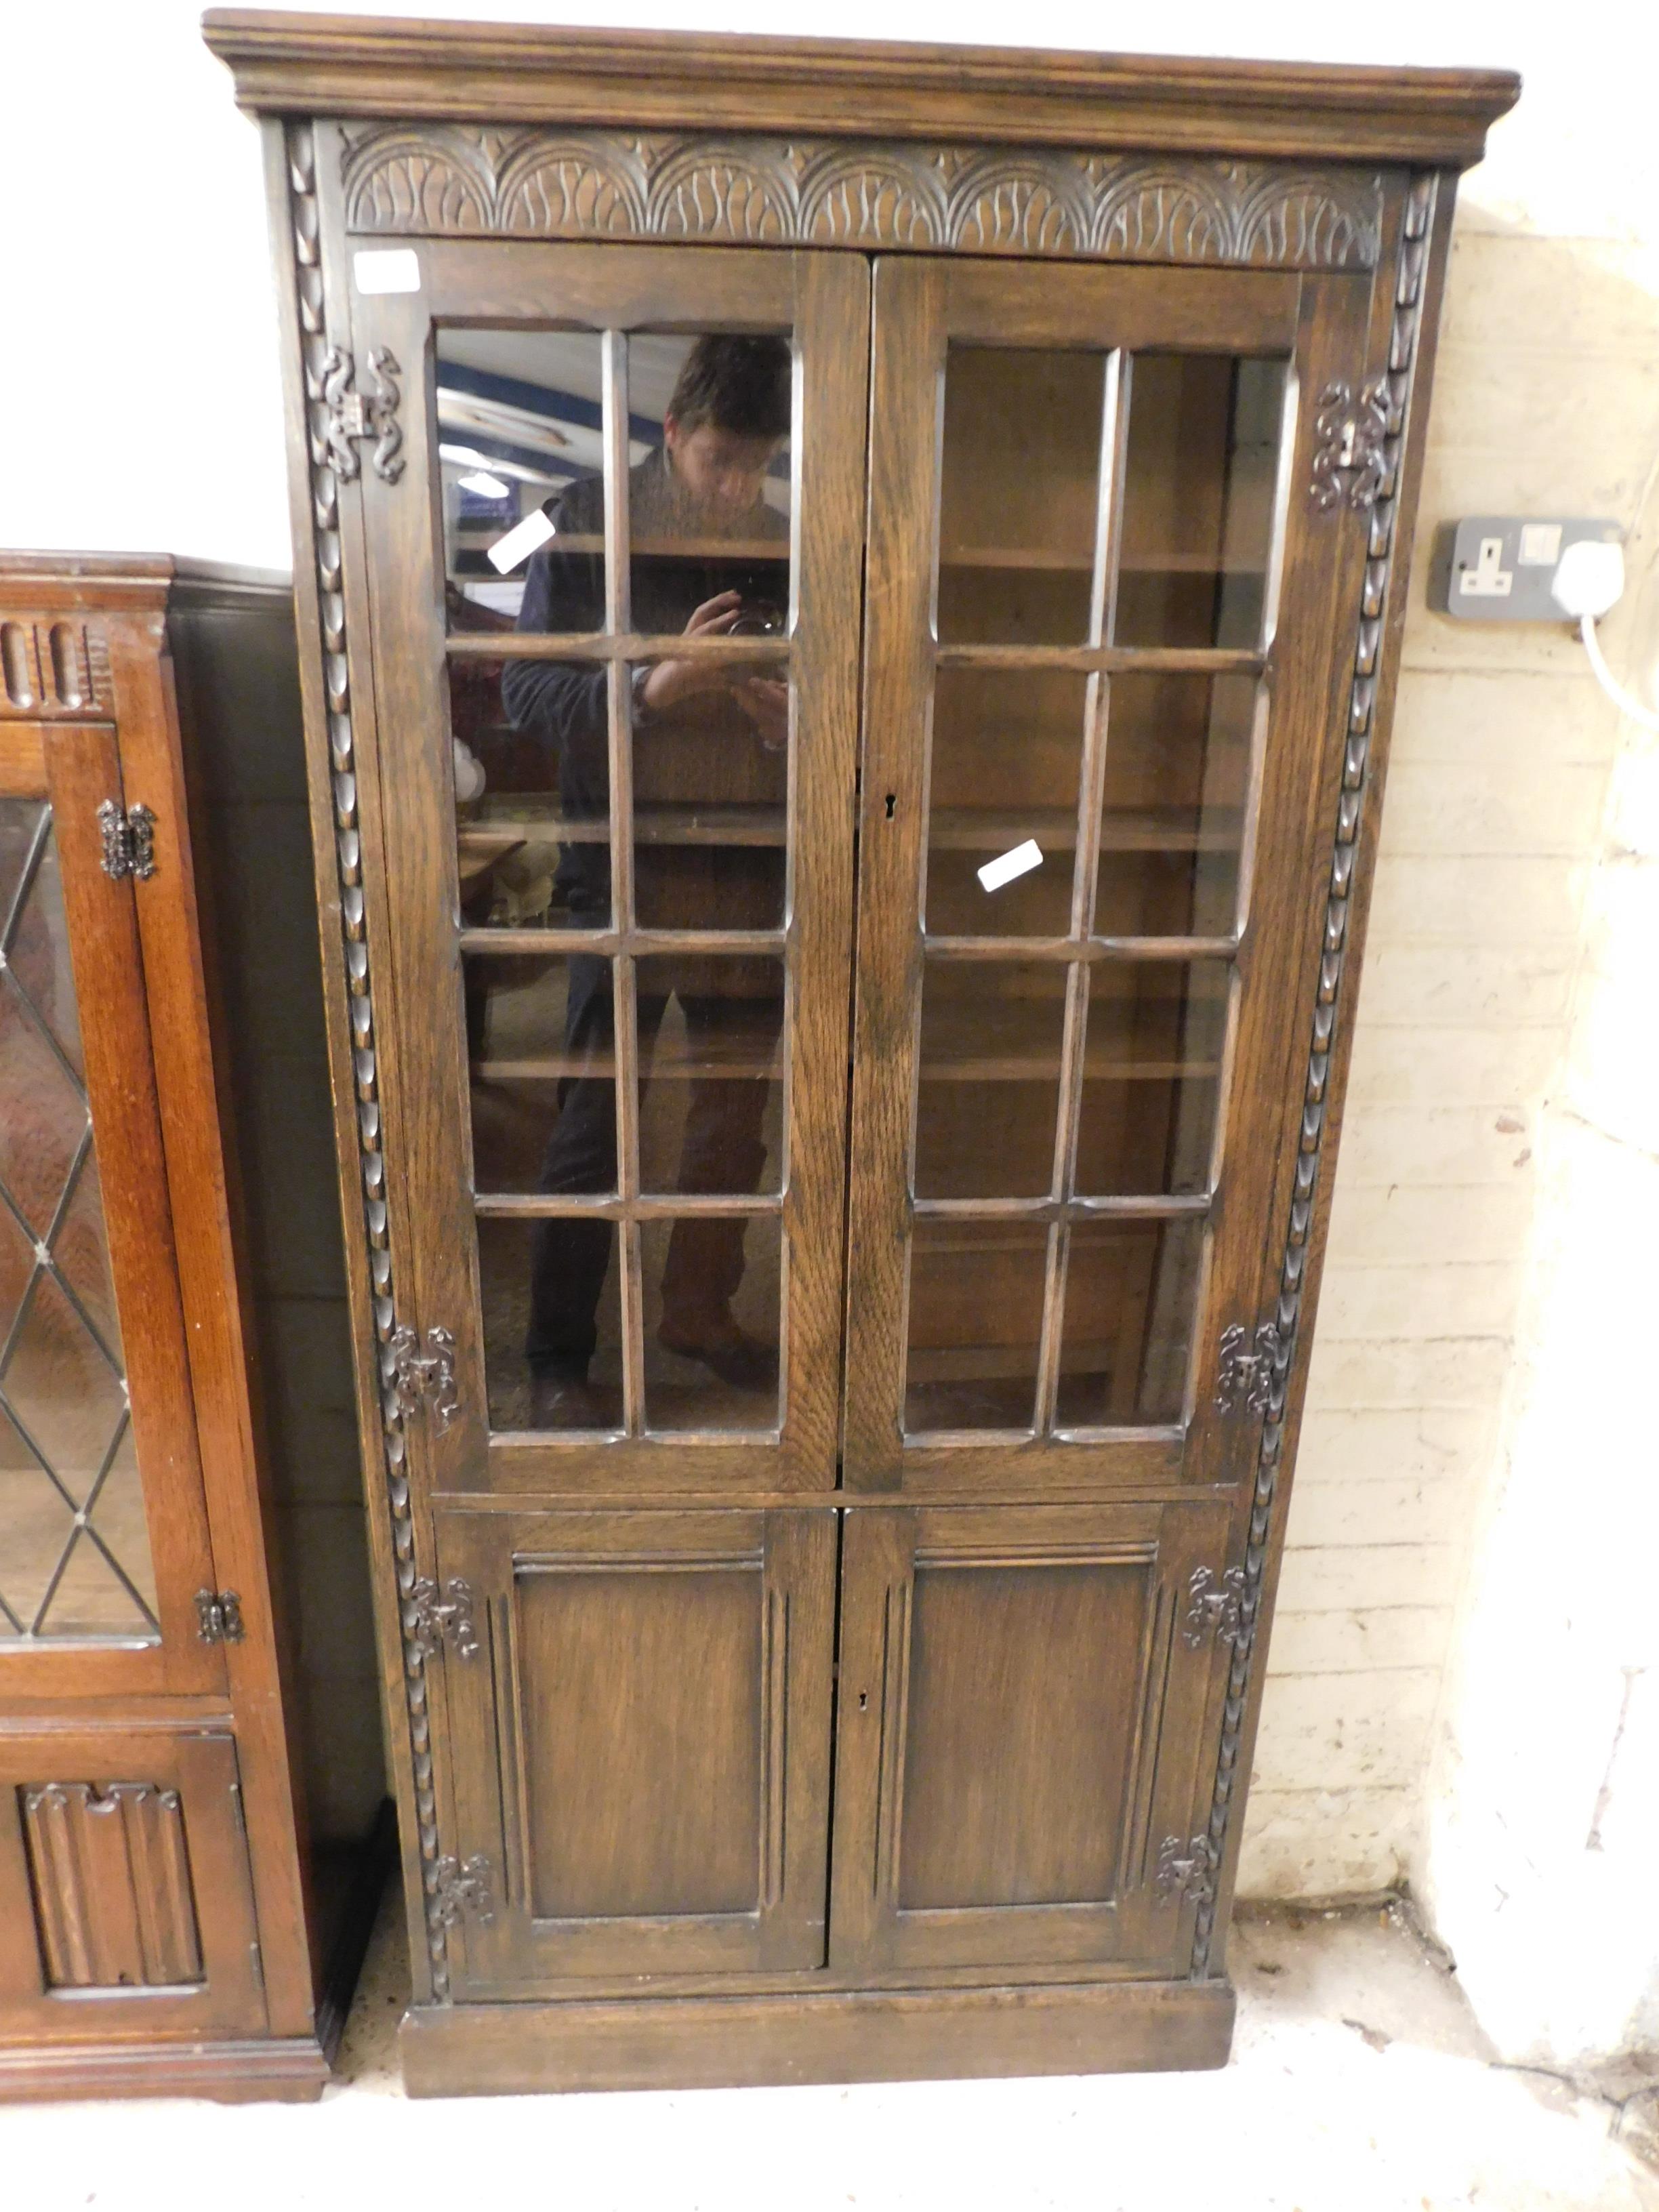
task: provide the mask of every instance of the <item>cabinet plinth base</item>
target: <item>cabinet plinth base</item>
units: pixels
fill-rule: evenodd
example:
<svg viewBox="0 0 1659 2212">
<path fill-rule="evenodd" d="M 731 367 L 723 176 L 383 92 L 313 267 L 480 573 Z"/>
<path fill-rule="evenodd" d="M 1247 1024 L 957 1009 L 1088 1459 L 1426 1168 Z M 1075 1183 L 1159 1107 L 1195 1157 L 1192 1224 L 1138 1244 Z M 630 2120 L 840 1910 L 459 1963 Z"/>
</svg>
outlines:
<svg viewBox="0 0 1659 2212">
<path fill-rule="evenodd" d="M 412 2096 L 673 2087 L 713 2087 L 1219 2068 L 1229 2057 L 1236 2001 L 1231 1984 L 1221 1981 L 830 1992 L 786 1996 L 698 1997 L 411 2007 L 400 2026 L 400 2049 L 406 2089 Z"/>
<path fill-rule="evenodd" d="M 153 2043 L 39 2045 L 0 2048 L 0 2102 L 146 2097 L 202 2098 L 221 2102 L 316 2101 L 331 2076 L 329 2060 L 314 2036 Z"/>
</svg>

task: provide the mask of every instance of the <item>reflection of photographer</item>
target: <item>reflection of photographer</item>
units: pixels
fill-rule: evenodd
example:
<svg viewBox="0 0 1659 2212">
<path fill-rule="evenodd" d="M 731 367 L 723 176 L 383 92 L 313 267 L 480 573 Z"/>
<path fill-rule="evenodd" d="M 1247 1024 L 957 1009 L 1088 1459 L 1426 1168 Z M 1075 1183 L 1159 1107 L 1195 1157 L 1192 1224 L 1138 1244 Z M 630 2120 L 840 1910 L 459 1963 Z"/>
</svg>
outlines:
<svg viewBox="0 0 1659 2212">
<path fill-rule="evenodd" d="M 635 633 L 708 637 L 781 634 L 784 621 L 774 601 L 784 562 L 722 556 L 720 540 L 787 539 L 788 523 L 762 500 L 765 474 L 789 433 L 792 361 L 782 339 L 714 335 L 697 339 L 684 361 L 665 417 L 663 445 L 629 473 L 631 626 Z M 781 811 L 787 798 L 787 684 L 771 673 L 690 657 L 638 665 L 629 675 L 635 807 L 763 805 Z M 537 1224 L 527 1347 L 538 1426 L 611 1426 L 586 1383 L 613 1237 L 608 1222 L 554 1219 Z M 635 909 L 640 926 L 659 929 L 778 930 L 783 921 L 784 856 L 780 846 L 635 843 Z M 729 1310 L 744 1272 L 741 1218 L 677 1221 L 663 1273 L 659 1340 L 737 1387 L 763 1388 L 775 1376 L 775 1352 L 744 1335 Z M 608 816 L 607 673 L 602 665 L 507 662 L 501 692 L 511 721 L 557 744 L 561 810 L 568 817 L 601 822 Z M 722 1040 L 769 1061 L 782 1025 L 776 963 L 691 954 L 651 968 L 659 986 L 672 974 L 693 1058 L 718 1057 Z M 763 1169 L 766 1079 L 703 1077 L 690 1082 L 677 1184 L 687 1194 L 755 1191 Z M 574 486 L 552 513 L 556 538 L 531 563 L 519 626 L 524 631 L 580 634 L 605 629 L 604 556 L 559 542 L 603 539 L 604 488 L 597 480 Z M 565 1079 L 538 1187 L 548 1193 L 607 1192 L 617 1187 L 614 1084 L 608 1073 Z M 580 954 L 570 959 L 564 1042 L 568 1056 L 611 1064 L 614 1048 L 610 962 Z M 611 919 L 610 852 L 603 842 L 564 844 L 557 878 L 575 927 L 605 927 Z M 671 993 L 640 991 L 635 1000 L 641 1076 L 646 1073 Z"/>
</svg>

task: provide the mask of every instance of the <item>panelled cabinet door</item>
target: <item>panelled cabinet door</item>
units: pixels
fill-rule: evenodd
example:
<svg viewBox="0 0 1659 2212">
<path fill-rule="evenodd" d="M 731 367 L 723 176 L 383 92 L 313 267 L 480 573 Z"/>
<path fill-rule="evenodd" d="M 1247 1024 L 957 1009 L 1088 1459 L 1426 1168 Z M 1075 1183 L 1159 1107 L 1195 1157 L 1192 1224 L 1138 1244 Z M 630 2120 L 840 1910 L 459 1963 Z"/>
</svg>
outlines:
<svg viewBox="0 0 1659 2212">
<path fill-rule="evenodd" d="M 1228 1514 L 1220 1504 L 873 1509 L 848 1514 L 843 1572 L 831 1966 L 863 1973 L 958 1967 L 1184 1973 L 1196 1888 L 1209 1858 L 1193 1836 L 1206 1815 L 1215 1707 L 1237 1617 L 1223 1565 Z"/>
<path fill-rule="evenodd" d="M 365 836 L 366 931 L 393 946 L 376 985 L 380 1066 L 398 1324 L 453 1364 L 453 1389 L 431 1432 L 442 1487 L 587 1494 L 833 1488 L 837 1442 L 852 867 L 869 286 L 867 264 L 842 255 L 421 240 L 417 291 L 351 297 L 360 386 L 407 378 L 395 464 L 361 451 L 374 679 L 356 685 L 358 758 L 366 772 L 380 723 L 380 814 Z"/>
<path fill-rule="evenodd" d="M 225 1732 L 172 1733 L 133 1729 L 0 1738 L 0 2041 L 259 2033 L 266 2024 L 234 1741 Z"/>
<path fill-rule="evenodd" d="M 836 1516 L 830 1511 L 568 1511 L 517 1516 L 445 1512 L 439 1518 L 440 1602 L 452 1607 L 446 1682 L 453 1778 L 456 1856 L 442 1871 L 441 1901 L 463 1929 L 466 1994 L 522 1994 L 542 1984 L 653 1975 L 811 1968 L 823 1964 Z"/>
<path fill-rule="evenodd" d="M 1328 806 L 1338 638 L 1352 638 L 1362 538 L 1331 531 L 1309 501 L 1316 429 L 1306 397 L 1364 358 L 1369 281 L 1231 270 L 1047 267 L 915 259 L 877 264 L 854 1101 L 845 1482 L 853 1489 L 1043 1495 L 1089 1485 L 1237 1480 L 1253 1441 L 1276 1278 L 1263 1259 L 1293 1127 L 1285 1072 Z"/>
<path fill-rule="evenodd" d="M 0 1697 L 205 1690 L 223 1683 L 222 1654 L 201 1640 L 196 1595 L 214 1587 L 135 902 L 143 894 L 143 817 L 130 817 L 114 731 L 104 723 L 7 720 L 0 724 Z"/>
</svg>

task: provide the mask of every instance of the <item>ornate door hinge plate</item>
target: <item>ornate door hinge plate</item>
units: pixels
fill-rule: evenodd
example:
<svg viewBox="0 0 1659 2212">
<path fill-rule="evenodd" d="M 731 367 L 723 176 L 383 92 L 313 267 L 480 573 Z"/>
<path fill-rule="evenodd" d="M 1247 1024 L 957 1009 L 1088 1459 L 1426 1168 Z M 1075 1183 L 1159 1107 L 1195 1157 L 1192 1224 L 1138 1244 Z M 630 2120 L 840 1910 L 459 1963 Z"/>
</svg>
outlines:
<svg viewBox="0 0 1659 2212">
<path fill-rule="evenodd" d="M 1310 489 L 1315 507 L 1328 512 L 1343 504 L 1359 513 L 1372 507 L 1389 488 L 1387 442 L 1390 426 L 1390 393 L 1386 381 L 1368 384 L 1356 398 L 1351 385 L 1337 380 L 1328 385 L 1321 394 L 1314 426 L 1316 442 Z"/>
<path fill-rule="evenodd" d="M 238 1593 L 231 1589 L 217 1592 L 204 1589 L 197 1593 L 194 1601 L 198 1614 L 198 1639 L 204 1644 L 239 1643 L 245 1640 L 246 1632 Z"/>
<path fill-rule="evenodd" d="M 1211 1895 L 1212 1863 L 1211 1844 L 1206 1834 L 1197 1834 L 1186 1842 L 1176 1836 L 1165 1837 L 1160 1849 L 1152 1881 L 1159 1899 L 1164 1904 L 1199 1902 Z"/>
<path fill-rule="evenodd" d="M 465 1912 L 485 1926 L 494 1918 L 493 1865 L 486 1856 L 476 1853 L 463 1863 L 452 1855 L 439 1858 L 428 1879 L 428 1893 L 438 1918 L 446 1927 L 454 1926 Z"/>
<path fill-rule="evenodd" d="M 1263 1323 L 1255 1329 L 1253 1340 L 1243 1324 L 1233 1322 L 1224 1330 L 1219 1341 L 1216 1391 L 1213 1402 L 1218 1410 L 1233 1414 L 1243 1411 L 1264 1415 L 1270 1408 L 1273 1374 L 1285 1367 L 1289 1347 L 1273 1323 Z"/>
<path fill-rule="evenodd" d="M 156 873 L 154 848 L 155 813 L 144 805 L 136 805 L 124 810 L 116 799 L 102 801 L 96 812 L 102 845 L 101 866 L 110 878 L 149 880 Z"/>
<path fill-rule="evenodd" d="M 391 1370 L 388 1384 L 397 1413 L 408 1416 L 424 1404 L 429 1406 L 439 1432 L 447 1430 L 460 1408 L 454 1373 L 454 1338 L 449 1330 L 436 1327 L 427 1329 L 422 1340 L 408 1323 L 396 1327 L 387 1343 Z"/>
<path fill-rule="evenodd" d="M 401 372 L 389 348 L 373 348 L 368 357 L 367 392 L 354 390 L 355 368 L 351 353 L 331 345 L 322 363 L 322 401 L 326 415 L 326 438 L 330 462 L 342 480 L 356 480 L 361 471 L 355 441 L 375 440 L 371 460 L 375 474 L 388 483 L 396 483 L 404 472 L 401 429 L 396 416 L 401 393 L 395 379 Z"/>
<path fill-rule="evenodd" d="M 1182 1625 L 1182 1639 L 1188 1649 L 1197 1650 L 1210 1636 L 1225 1646 L 1238 1643 L 1242 1631 L 1242 1606 L 1245 1578 L 1242 1566 L 1227 1569 L 1219 1577 L 1206 1565 L 1194 1570 L 1188 1581 L 1191 1604 Z"/>
<path fill-rule="evenodd" d="M 441 1598 L 438 1584 L 428 1577 L 417 1579 L 402 1608 L 405 1637 L 428 1657 L 439 1656 L 446 1638 L 453 1641 L 459 1656 L 469 1660 L 480 1649 L 474 1626 L 471 1587 L 465 1579 L 453 1578 L 444 1583 Z"/>
</svg>

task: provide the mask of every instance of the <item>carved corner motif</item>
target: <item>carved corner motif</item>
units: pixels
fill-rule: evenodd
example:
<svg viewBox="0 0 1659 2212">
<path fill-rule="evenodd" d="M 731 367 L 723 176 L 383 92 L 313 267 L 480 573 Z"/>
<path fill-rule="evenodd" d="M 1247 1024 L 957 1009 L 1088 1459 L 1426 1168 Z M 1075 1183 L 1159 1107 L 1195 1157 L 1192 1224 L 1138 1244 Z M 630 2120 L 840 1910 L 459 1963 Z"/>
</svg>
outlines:
<svg viewBox="0 0 1659 2212">
<path fill-rule="evenodd" d="M 397 483 L 406 465 L 401 453 L 402 431 L 396 417 L 401 393 L 395 377 L 402 372 L 389 349 L 379 346 L 371 350 L 368 366 L 368 391 L 354 390 L 355 368 L 352 354 L 337 345 L 329 346 L 321 364 L 321 400 L 326 414 L 325 436 L 331 464 L 342 480 L 356 480 L 361 471 L 356 441 L 375 440 L 371 465 L 384 482 Z"/>
<path fill-rule="evenodd" d="M 1381 247 L 1381 178 L 1340 167 L 1310 169 L 1057 150 L 728 135 L 630 136 L 623 133 L 401 124 L 368 129 L 345 145 L 343 173 L 348 229 L 374 234 L 503 234 L 564 238 L 659 238 L 1343 270 L 1374 267 Z"/>
<path fill-rule="evenodd" d="M 1356 398 L 1352 386 L 1340 380 L 1329 383 L 1321 393 L 1315 421 L 1316 447 L 1311 472 L 1310 495 L 1315 507 L 1328 513 L 1344 504 L 1356 512 L 1364 512 L 1391 494 L 1389 441 L 1399 430 L 1391 422 L 1392 395 L 1385 380 L 1365 386 Z"/>
</svg>

